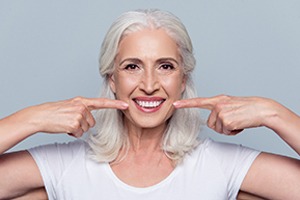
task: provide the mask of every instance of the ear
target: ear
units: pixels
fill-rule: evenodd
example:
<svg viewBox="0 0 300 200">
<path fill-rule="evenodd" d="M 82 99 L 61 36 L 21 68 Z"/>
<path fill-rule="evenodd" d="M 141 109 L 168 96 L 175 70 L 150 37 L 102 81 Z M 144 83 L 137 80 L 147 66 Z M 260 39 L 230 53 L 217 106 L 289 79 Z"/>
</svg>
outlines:
<svg viewBox="0 0 300 200">
<path fill-rule="evenodd" d="M 185 75 L 183 75 L 181 89 L 181 93 L 183 93 L 185 91 L 186 87 L 187 76 Z"/>
<path fill-rule="evenodd" d="M 109 75 L 109 78 L 108 79 L 110 87 L 114 94 L 115 92 L 116 94 L 115 80 L 114 74 Z"/>
</svg>

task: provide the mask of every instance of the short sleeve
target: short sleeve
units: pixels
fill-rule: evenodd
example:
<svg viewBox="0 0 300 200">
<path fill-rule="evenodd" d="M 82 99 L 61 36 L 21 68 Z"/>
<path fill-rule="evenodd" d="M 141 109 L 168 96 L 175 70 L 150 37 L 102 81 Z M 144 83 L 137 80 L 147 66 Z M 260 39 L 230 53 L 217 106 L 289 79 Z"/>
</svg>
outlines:
<svg viewBox="0 0 300 200">
<path fill-rule="evenodd" d="M 228 193 L 229 199 L 235 199 L 240 189 L 242 183 L 246 175 L 252 164 L 260 152 L 256 150 L 240 145 L 225 143 L 215 142 L 209 139 L 209 152 L 211 152 L 211 156 L 215 158 L 221 169 L 219 170 L 223 171 L 225 178 L 227 181 Z"/>
<path fill-rule="evenodd" d="M 64 175 L 64 173 L 73 162 L 78 159 L 82 159 L 85 153 L 85 142 L 81 140 L 77 140 L 72 142 L 60 144 L 54 143 L 56 144 L 52 144 L 41 146 L 35 147 L 28 150 L 34 159 L 39 169 L 43 179 L 48 195 L 49 199 L 56 199 L 55 188 L 57 186 Z"/>
</svg>

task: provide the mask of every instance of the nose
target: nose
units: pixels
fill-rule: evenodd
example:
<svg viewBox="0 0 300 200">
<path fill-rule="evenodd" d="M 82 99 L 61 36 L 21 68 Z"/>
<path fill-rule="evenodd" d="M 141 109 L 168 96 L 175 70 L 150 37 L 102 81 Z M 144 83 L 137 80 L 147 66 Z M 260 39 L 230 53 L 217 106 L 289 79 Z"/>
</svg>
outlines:
<svg viewBox="0 0 300 200">
<path fill-rule="evenodd" d="M 145 69 L 142 77 L 141 78 L 140 84 L 139 86 L 140 90 L 144 91 L 147 95 L 149 95 L 153 94 L 157 91 L 159 90 L 160 86 L 159 79 L 154 69 Z"/>
</svg>

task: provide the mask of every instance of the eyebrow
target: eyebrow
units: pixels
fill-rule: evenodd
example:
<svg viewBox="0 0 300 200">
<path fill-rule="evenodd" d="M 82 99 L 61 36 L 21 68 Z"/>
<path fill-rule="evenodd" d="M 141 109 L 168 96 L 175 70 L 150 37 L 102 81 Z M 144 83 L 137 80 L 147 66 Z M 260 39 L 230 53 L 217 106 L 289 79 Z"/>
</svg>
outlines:
<svg viewBox="0 0 300 200">
<path fill-rule="evenodd" d="M 175 58 L 171 57 L 164 57 L 166 58 L 161 58 L 156 61 L 157 63 L 169 61 L 173 61 L 174 62 L 178 65 L 179 65 L 179 63 Z"/>
<path fill-rule="evenodd" d="M 125 62 L 129 61 L 135 63 L 142 63 L 142 61 L 140 59 L 136 58 L 127 58 L 123 60 L 118 64 L 121 65 Z"/>
<path fill-rule="evenodd" d="M 172 61 L 175 62 L 178 66 L 179 64 L 179 63 L 175 58 L 171 57 L 164 57 L 160 58 L 154 62 L 159 63 L 168 61 Z M 141 60 L 138 58 L 127 58 L 123 60 L 118 64 L 121 65 L 125 62 L 129 61 L 135 63 L 139 63 L 137 64 L 143 63 L 142 60 Z"/>
</svg>

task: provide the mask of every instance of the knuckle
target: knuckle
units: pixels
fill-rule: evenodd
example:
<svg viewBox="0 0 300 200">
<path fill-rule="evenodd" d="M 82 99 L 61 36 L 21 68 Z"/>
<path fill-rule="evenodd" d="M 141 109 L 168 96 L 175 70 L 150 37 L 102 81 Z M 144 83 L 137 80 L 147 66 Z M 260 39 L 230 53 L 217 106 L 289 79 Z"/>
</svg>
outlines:
<svg viewBox="0 0 300 200">
<path fill-rule="evenodd" d="M 90 127 L 94 127 L 96 123 L 94 119 L 92 118 L 89 123 Z"/>
<path fill-rule="evenodd" d="M 76 101 L 82 101 L 83 97 L 79 96 L 75 97 L 71 100 Z"/>
<path fill-rule="evenodd" d="M 217 112 L 221 112 L 223 110 L 224 104 L 222 103 L 218 103 L 217 105 L 216 103 L 215 109 Z M 219 113 L 219 117 L 221 114 L 222 113 Z"/>
<path fill-rule="evenodd" d="M 84 126 L 86 127 L 82 127 L 83 132 L 85 132 L 89 130 L 89 126 Z"/>
<path fill-rule="evenodd" d="M 231 130 L 232 126 L 232 123 L 230 121 L 226 120 L 224 120 L 223 124 L 224 128 L 228 129 L 226 130 Z"/>
<path fill-rule="evenodd" d="M 233 98 L 231 96 L 224 94 L 222 94 L 217 97 L 223 102 L 225 102 L 230 100 Z"/>
<path fill-rule="evenodd" d="M 70 102 L 74 105 L 83 105 L 83 97 L 79 96 L 78 96 L 76 97 L 75 97 L 71 99 L 70 98 Z"/>
<path fill-rule="evenodd" d="M 85 113 L 87 108 L 86 107 L 82 100 L 82 97 L 75 97 L 75 98 L 71 100 L 72 105 L 73 103 L 72 107 L 73 105 L 73 111 L 75 112 L 79 112 L 77 113 L 83 114 Z"/>
<path fill-rule="evenodd" d="M 212 129 L 214 129 L 215 126 L 211 123 L 207 123 L 207 126 Z"/>
<path fill-rule="evenodd" d="M 214 129 L 215 127 L 215 123 L 213 121 L 209 120 L 208 122 L 207 120 L 207 125 L 209 128 Z"/>
<path fill-rule="evenodd" d="M 226 136 L 227 135 L 231 135 L 231 134 L 230 130 L 229 130 L 225 128 L 224 127 L 223 132 Z"/>
<path fill-rule="evenodd" d="M 212 129 L 218 133 L 222 134 L 223 132 L 222 128 L 218 127 L 215 127 Z"/>
<path fill-rule="evenodd" d="M 71 133 L 76 132 L 80 129 L 81 129 L 81 127 L 79 121 L 76 120 L 74 121 L 71 123 L 70 123 L 69 127 L 70 125 L 70 129 L 71 131 L 69 132 L 73 132 Z"/>
<path fill-rule="evenodd" d="M 229 95 L 223 94 L 221 95 L 223 99 L 230 99 L 232 97 Z"/>
<path fill-rule="evenodd" d="M 82 131 L 78 131 L 72 134 L 75 138 L 77 138 L 81 137 L 82 133 Z"/>
<path fill-rule="evenodd" d="M 77 108 L 76 108 L 78 113 L 80 113 L 80 115 L 84 114 L 86 110 L 86 107 L 85 106 L 81 104 L 82 105 L 78 105 Z"/>
<path fill-rule="evenodd" d="M 83 135 L 84 131 L 82 129 L 78 131 L 76 135 L 77 138 L 81 137 Z"/>
<path fill-rule="evenodd" d="M 231 131 L 236 129 L 236 127 L 234 123 L 234 122 L 226 120 L 224 122 L 224 126 L 227 130 Z"/>
<path fill-rule="evenodd" d="M 226 114 L 223 112 L 219 112 L 218 114 L 218 118 L 222 120 L 222 121 L 226 120 Z M 218 109 L 222 110 L 221 109 L 221 108 L 218 107 Z"/>
<path fill-rule="evenodd" d="M 77 113 L 75 113 L 74 116 L 74 120 L 79 123 L 83 118 L 83 116 L 81 112 Z"/>
</svg>

